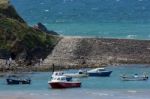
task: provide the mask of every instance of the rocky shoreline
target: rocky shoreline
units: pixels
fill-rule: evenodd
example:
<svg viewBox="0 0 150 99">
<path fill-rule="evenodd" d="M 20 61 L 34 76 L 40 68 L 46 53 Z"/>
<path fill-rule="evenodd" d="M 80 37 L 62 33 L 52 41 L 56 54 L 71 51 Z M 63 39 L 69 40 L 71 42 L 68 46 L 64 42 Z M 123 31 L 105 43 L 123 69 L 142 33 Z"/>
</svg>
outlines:
<svg viewBox="0 0 150 99">
<path fill-rule="evenodd" d="M 10 4 L 9 0 L 1 0 L 0 3 L 0 60 L 0 71 L 6 72 L 10 70 L 19 70 L 20 68 L 29 70 L 30 71 L 46 71 L 52 69 L 53 63 L 56 67 L 56 69 L 80 68 L 97 67 L 105 66 L 109 65 L 126 64 L 150 64 L 150 40 L 143 40 L 123 39 L 101 38 L 79 37 L 62 37 L 54 31 L 48 30 L 42 23 L 38 23 L 36 26 L 31 27 L 20 17 L 14 7 Z M 11 56 L 11 64 L 6 63 Z"/>
<path fill-rule="evenodd" d="M 123 39 L 119 39 L 101 38 L 70 38 L 66 37 L 68 38 L 63 38 L 56 46 L 52 52 L 44 61 L 45 64 L 51 64 L 55 63 L 57 65 L 78 65 L 82 64 L 91 65 L 95 65 L 99 66 L 102 64 L 149 64 L 150 62 L 150 55 L 149 57 L 150 51 L 150 41 L 148 40 L 141 40 Z"/>
<path fill-rule="evenodd" d="M 100 38 L 86 38 L 68 37 L 63 37 L 54 48 L 52 52 L 44 59 L 40 62 L 40 61 L 37 63 L 33 65 L 27 66 L 25 67 L 29 67 L 30 70 L 35 71 L 48 71 L 52 70 L 52 65 L 54 64 L 57 70 L 58 69 L 69 69 L 88 68 L 101 67 L 110 65 L 114 65 L 116 66 L 120 64 L 150 64 L 150 41 L 148 40 L 142 40 L 124 39 L 120 39 Z M 5 64 L 5 60 L 3 60 L 3 65 Z"/>
</svg>

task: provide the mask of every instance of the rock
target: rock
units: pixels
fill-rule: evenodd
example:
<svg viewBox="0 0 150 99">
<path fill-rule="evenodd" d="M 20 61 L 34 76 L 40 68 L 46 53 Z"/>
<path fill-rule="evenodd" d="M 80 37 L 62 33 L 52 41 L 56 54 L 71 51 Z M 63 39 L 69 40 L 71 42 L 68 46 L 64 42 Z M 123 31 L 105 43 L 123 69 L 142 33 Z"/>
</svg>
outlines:
<svg viewBox="0 0 150 99">
<path fill-rule="evenodd" d="M 74 65 L 74 66 L 82 64 L 83 66 L 83 64 L 86 66 L 97 66 L 103 64 L 134 64 L 138 63 L 145 64 L 149 64 L 150 62 L 150 41 L 148 40 L 139 40 L 119 39 L 112 39 L 94 38 L 63 38 L 56 46 L 55 48 L 49 56 L 44 60 L 44 64 L 50 65 L 54 64 L 56 65 L 63 66 Z"/>
<path fill-rule="evenodd" d="M 50 34 L 55 35 L 59 35 L 57 32 L 51 31 L 46 28 L 46 26 L 41 23 L 36 23 L 38 24 L 33 27 L 35 28 L 42 31 L 47 33 Z"/>
</svg>

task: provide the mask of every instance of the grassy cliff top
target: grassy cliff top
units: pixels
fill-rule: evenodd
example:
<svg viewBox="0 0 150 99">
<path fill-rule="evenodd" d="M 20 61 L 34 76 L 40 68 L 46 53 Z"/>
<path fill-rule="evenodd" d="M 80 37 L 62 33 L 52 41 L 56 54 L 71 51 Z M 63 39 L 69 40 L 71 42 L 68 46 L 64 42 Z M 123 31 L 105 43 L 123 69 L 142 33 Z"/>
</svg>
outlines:
<svg viewBox="0 0 150 99">
<path fill-rule="evenodd" d="M 48 35 L 45 33 L 41 31 L 36 30 L 32 28 L 25 24 L 13 19 L 9 18 L 4 18 L 6 19 L 0 19 L 0 46 L 2 48 L 6 48 L 10 49 L 12 47 L 19 41 L 23 41 L 26 45 L 28 48 L 32 48 L 33 47 L 38 43 L 39 47 L 41 45 L 46 46 L 44 45 L 47 39 L 46 37 L 49 36 L 53 38 L 53 36 Z"/>
<path fill-rule="evenodd" d="M 9 0 L 0 0 L 0 8 L 4 8 L 3 9 L 8 7 L 9 3 Z"/>
<path fill-rule="evenodd" d="M 9 2 L 9 0 L 0 0 L 0 4 L 8 4 Z"/>
</svg>

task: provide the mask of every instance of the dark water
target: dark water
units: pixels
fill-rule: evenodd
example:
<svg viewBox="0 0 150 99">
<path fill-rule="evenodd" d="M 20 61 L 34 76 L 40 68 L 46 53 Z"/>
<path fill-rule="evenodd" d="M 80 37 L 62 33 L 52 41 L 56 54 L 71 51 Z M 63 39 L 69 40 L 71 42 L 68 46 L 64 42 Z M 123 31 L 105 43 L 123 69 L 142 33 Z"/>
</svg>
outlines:
<svg viewBox="0 0 150 99">
<path fill-rule="evenodd" d="M 101 37 L 121 38 L 140 39 L 150 39 L 150 1 L 148 0 L 11 0 L 12 4 L 14 5 L 21 16 L 31 25 L 38 23 L 36 22 L 41 22 L 45 24 L 49 29 L 54 30 L 65 36 L 85 36 L 96 37 L 94 36 Z"/>
</svg>

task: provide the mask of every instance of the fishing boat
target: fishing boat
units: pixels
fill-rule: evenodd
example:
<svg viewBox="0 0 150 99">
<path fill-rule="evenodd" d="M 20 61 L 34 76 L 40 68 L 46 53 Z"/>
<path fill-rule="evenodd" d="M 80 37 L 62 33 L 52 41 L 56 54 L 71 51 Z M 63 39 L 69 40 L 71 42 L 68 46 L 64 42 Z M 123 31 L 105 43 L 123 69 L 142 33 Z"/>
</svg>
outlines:
<svg viewBox="0 0 150 99">
<path fill-rule="evenodd" d="M 109 75 L 113 72 L 112 71 L 108 71 L 103 68 L 97 68 L 90 70 L 87 72 L 89 76 L 100 77 L 106 77 L 111 76 Z"/>
<path fill-rule="evenodd" d="M 52 78 L 50 82 L 49 80 L 48 83 L 51 87 L 52 88 L 56 89 L 63 88 L 70 88 L 81 87 L 81 82 L 80 81 L 76 81 L 72 79 L 68 80 L 66 76 L 56 76 Z"/>
<path fill-rule="evenodd" d="M 7 84 L 9 85 L 22 84 L 30 84 L 31 83 L 31 79 L 28 77 L 16 75 L 9 75 L 6 79 Z"/>
<path fill-rule="evenodd" d="M 144 81 L 148 80 L 148 76 L 144 74 L 142 75 L 135 74 L 133 75 L 127 75 L 123 74 L 125 75 L 121 75 L 121 80 L 126 81 Z"/>
<path fill-rule="evenodd" d="M 69 73 L 63 74 L 68 77 L 79 78 L 84 77 L 88 77 L 88 75 L 87 71 L 83 70 L 80 70 L 76 73 Z"/>
</svg>

